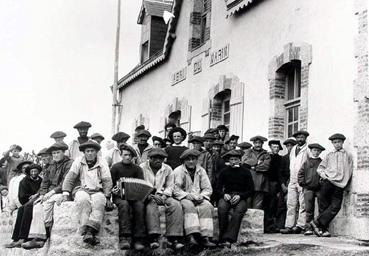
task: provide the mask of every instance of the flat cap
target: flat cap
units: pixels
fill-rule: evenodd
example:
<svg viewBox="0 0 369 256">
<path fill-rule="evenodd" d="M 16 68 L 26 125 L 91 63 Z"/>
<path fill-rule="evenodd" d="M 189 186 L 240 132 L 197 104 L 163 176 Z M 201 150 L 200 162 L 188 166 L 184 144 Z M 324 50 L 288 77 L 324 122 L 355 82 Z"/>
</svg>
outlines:
<svg viewBox="0 0 369 256">
<path fill-rule="evenodd" d="M 159 156 L 164 158 L 168 157 L 168 155 L 163 149 L 159 148 L 154 148 L 150 150 L 148 154 L 148 157 Z"/>
<path fill-rule="evenodd" d="M 67 136 L 67 134 L 62 131 L 57 131 L 53 133 L 50 135 L 50 138 L 55 138 L 53 139 L 58 138 L 63 138 Z"/>
<path fill-rule="evenodd" d="M 280 140 L 269 140 L 268 144 L 269 146 L 274 145 L 278 145 L 280 150 L 284 149 L 283 148 L 281 144 Z"/>
<path fill-rule="evenodd" d="M 233 157 L 237 157 L 241 158 L 243 154 L 240 150 L 231 150 L 227 152 L 222 155 L 222 158 L 227 159 L 225 158 Z"/>
<path fill-rule="evenodd" d="M 153 136 L 152 139 L 153 143 L 155 141 L 159 141 L 161 143 L 162 147 L 165 147 L 166 146 L 166 142 L 162 138 L 157 136 Z"/>
<path fill-rule="evenodd" d="M 90 128 L 91 126 L 91 124 L 90 123 L 85 121 L 82 121 L 78 123 L 72 128 L 78 129 L 79 128 Z"/>
<path fill-rule="evenodd" d="M 82 152 L 86 151 L 84 150 L 88 148 L 93 148 L 97 150 L 98 152 L 101 148 L 101 147 L 98 143 L 93 140 L 88 140 L 88 141 L 80 145 L 79 148 L 80 151 Z"/>
<path fill-rule="evenodd" d="M 303 130 L 300 130 L 296 131 L 293 135 L 293 137 L 297 137 L 299 135 L 305 135 L 306 138 L 307 136 L 308 138 L 309 134 L 307 131 Z"/>
<path fill-rule="evenodd" d="M 91 135 L 91 139 L 100 138 L 102 138 L 104 140 L 105 139 L 104 136 L 99 133 L 95 133 Z"/>
<path fill-rule="evenodd" d="M 180 155 L 180 159 L 183 160 L 187 159 L 189 156 L 193 156 L 197 157 L 201 154 L 198 150 L 192 149 L 188 149 L 186 150 Z"/>
<path fill-rule="evenodd" d="M 258 135 L 256 136 L 255 136 L 251 138 L 250 137 L 250 141 L 254 142 L 255 141 L 259 141 L 266 142 L 267 140 L 268 139 L 262 136 Z"/>
<path fill-rule="evenodd" d="M 242 142 L 243 143 L 239 143 L 237 146 L 242 149 L 248 149 L 252 147 L 252 144 L 251 144 L 247 142 Z"/>
<path fill-rule="evenodd" d="M 183 138 L 184 141 L 187 136 L 187 132 L 182 128 L 180 127 L 176 127 L 172 129 L 168 134 L 169 140 L 170 138 L 172 142 L 173 140 L 173 134 L 176 132 L 180 132 L 182 134 Z"/>
<path fill-rule="evenodd" d="M 48 153 L 51 153 L 52 151 L 59 150 L 68 150 L 68 145 L 63 142 L 57 142 L 55 143 L 48 148 Z"/>
<path fill-rule="evenodd" d="M 295 139 L 293 138 L 289 138 L 287 139 L 282 143 L 285 145 L 289 144 L 296 145 L 297 143 Z"/>
<path fill-rule="evenodd" d="M 112 136 L 112 140 L 116 141 L 117 142 L 125 141 L 129 139 L 130 137 L 131 136 L 124 132 L 120 132 L 116 133 L 116 134 Z"/>
<path fill-rule="evenodd" d="M 129 145 L 125 143 L 121 144 L 119 148 L 121 152 L 122 151 L 125 150 L 131 152 L 132 156 L 135 157 L 137 156 L 137 154 L 134 148 Z"/>
<path fill-rule="evenodd" d="M 215 140 L 213 143 L 213 145 L 217 145 L 222 146 L 224 145 L 224 142 L 220 140 Z"/>
<path fill-rule="evenodd" d="M 173 123 L 167 123 L 164 128 L 164 129 L 171 128 L 169 127 L 174 128 L 177 126 Z"/>
<path fill-rule="evenodd" d="M 48 153 L 48 148 L 44 148 L 42 149 L 38 152 L 37 156 L 45 155 L 45 154 L 49 155 L 50 153 L 49 151 Z"/>
<path fill-rule="evenodd" d="M 229 131 L 228 127 L 226 127 L 223 123 L 222 125 L 218 125 L 217 128 L 217 130 L 224 130 L 228 132 Z"/>
<path fill-rule="evenodd" d="M 20 162 L 16 167 L 17 170 L 21 170 L 22 166 L 26 164 L 33 164 L 33 162 L 29 160 L 24 160 Z"/>
<path fill-rule="evenodd" d="M 187 141 L 190 143 L 197 143 L 195 142 L 203 144 L 203 138 L 199 136 L 193 136 Z"/>
<path fill-rule="evenodd" d="M 232 140 L 238 140 L 239 138 L 239 136 L 235 135 L 231 135 L 225 143 L 226 144 L 227 144 Z"/>
<path fill-rule="evenodd" d="M 216 140 L 216 138 L 213 133 L 205 133 L 203 137 L 201 138 L 204 140 Z"/>
<path fill-rule="evenodd" d="M 144 136 L 148 137 L 149 139 L 151 137 L 151 133 L 147 130 L 142 130 L 138 131 L 136 135 L 137 137 Z"/>
<path fill-rule="evenodd" d="M 204 134 L 213 134 L 218 132 L 218 130 L 213 128 L 209 128 Z"/>
<path fill-rule="evenodd" d="M 145 126 L 144 125 L 140 125 L 135 128 L 135 132 L 137 132 L 141 130 L 145 130 Z"/>
<path fill-rule="evenodd" d="M 26 167 L 25 173 L 29 175 L 31 170 L 33 169 L 37 169 L 39 172 L 40 174 L 42 170 L 42 168 L 39 164 L 35 164 L 34 163 L 30 164 L 30 165 Z"/>
<path fill-rule="evenodd" d="M 317 143 L 311 143 L 313 144 L 309 144 L 308 147 L 311 149 L 316 148 L 322 150 L 323 151 L 326 149 L 324 147 Z"/>
<path fill-rule="evenodd" d="M 330 141 L 338 139 L 345 141 L 343 140 L 346 140 L 346 137 L 342 134 L 338 133 L 334 134 L 328 138 L 330 139 L 328 140 L 332 140 Z"/>
</svg>

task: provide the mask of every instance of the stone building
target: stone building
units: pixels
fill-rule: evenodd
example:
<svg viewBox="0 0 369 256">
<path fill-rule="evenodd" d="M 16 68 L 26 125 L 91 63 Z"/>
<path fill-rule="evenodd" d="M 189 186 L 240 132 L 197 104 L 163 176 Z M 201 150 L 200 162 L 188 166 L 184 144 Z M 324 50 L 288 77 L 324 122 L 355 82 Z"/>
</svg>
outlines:
<svg viewBox="0 0 369 256">
<path fill-rule="evenodd" d="M 344 133 L 347 137 L 345 147 L 354 154 L 355 168 L 351 190 L 345 196 L 344 206 L 335 223 L 332 231 L 362 239 L 369 240 L 369 154 L 368 21 L 368 0 L 327 0 L 323 1 L 271 0 L 144 0 L 138 18 L 142 33 L 139 49 L 141 58 L 138 65 L 118 82 L 123 102 L 122 130 L 133 133 L 134 127 L 144 123 L 153 135 L 165 136 L 164 125 L 171 121 L 196 134 L 201 134 L 207 129 L 223 123 L 229 127 L 231 134 L 238 134 L 243 142 L 257 134 L 279 139 L 285 139 L 298 129 L 307 129 L 310 133 L 309 142 L 319 142 L 328 149 L 332 148 L 327 138 L 334 132 Z M 176 16 L 166 26 L 161 16 L 166 9 Z"/>
</svg>

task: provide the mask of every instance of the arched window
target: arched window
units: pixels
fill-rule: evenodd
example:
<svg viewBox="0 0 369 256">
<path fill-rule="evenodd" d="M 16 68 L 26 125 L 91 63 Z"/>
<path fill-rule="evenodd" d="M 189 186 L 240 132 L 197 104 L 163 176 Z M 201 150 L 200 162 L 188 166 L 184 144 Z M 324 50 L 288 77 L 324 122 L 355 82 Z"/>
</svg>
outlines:
<svg viewBox="0 0 369 256">
<path fill-rule="evenodd" d="M 231 109 L 230 105 L 231 97 L 231 90 L 229 89 L 225 89 L 225 90 L 218 93 L 214 98 L 212 115 L 212 119 L 216 119 L 219 120 L 219 124 L 224 124 L 228 129 L 230 125 L 231 115 Z"/>
</svg>

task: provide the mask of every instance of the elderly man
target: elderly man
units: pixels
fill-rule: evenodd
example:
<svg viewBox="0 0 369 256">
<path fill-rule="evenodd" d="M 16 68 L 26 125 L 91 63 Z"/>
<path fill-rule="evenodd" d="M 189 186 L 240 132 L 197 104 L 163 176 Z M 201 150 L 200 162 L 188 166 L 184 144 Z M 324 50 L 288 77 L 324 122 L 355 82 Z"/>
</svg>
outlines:
<svg viewBox="0 0 369 256">
<path fill-rule="evenodd" d="M 29 237 L 31 240 L 23 244 L 22 247 L 26 249 L 39 248 L 43 246 L 46 239 L 50 238 L 50 234 L 53 223 L 53 212 L 55 203 L 60 204 L 62 200 L 62 185 L 65 177 L 72 165 L 73 161 L 68 157 L 64 155 L 69 146 L 62 142 L 56 142 L 48 150 L 52 155 L 53 159 L 45 171 L 44 177 L 38 192 L 40 196 L 38 198 L 34 203 L 33 217 Z"/>
<path fill-rule="evenodd" d="M 63 196 L 63 201 L 67 201 L 70 195 L 72 194 L 76 203 L 76 208 L 77 212 L 80 217 L 81 232 L 83 236 L 83 241 L 91 245 L 95 245 L 99 243 L 99 240 L 96 236 L 100 229 L 105 212 L 105 206 L 111 207 L 110 198 L 112 186 L 112 182 L 109 168 L 105 160 L 98 156 L 98 152 L 102 147 L 92 139 L 79 146 L 80 151 L 83 152 L 83 157 L 77 159 L 73 163 L 65 178 L 62 186 Z"/>
<path fill-rule="evenodd" d="M 136 144 L 132 147 L 135 149 L 137 157 L 137 164 L 140 164 L 144 162 L 148 159 L 148 153 L 153 147 L 152 145 L 148 144 L 148 140 L 151 136 L 150 132 L 146 130 L 141 130 L 136 134 L 137 140 L 137 144 Z"/>
<path fill-rule="evenodd" d="M 301 130 L 294 133 L 293 135 L 296 139 L 297 144 L 292 149 L 290 153 L 290 180 L 288 185 L 287 200 L 287 213 L 285 225 L 285 229 L 281 229 L 280 232 L 283 234 L 293 234 L 291 233 L 299 234 L 305 230 L 305 223 L 306 219 L 305 208 L 304 194 L 303 189 L 298 183 L 298 173 L 301 168 L 303 164 L 309 157 L 308 146 L 306 140 L 309 135 L 310 134 L 306 131 Z"/>
<path fill-rule="evenodd" d="M 210 197 L 212 193 L 212 188 L 208 177 L 205 170 L 198 164 L 199 151 L 192 149 L 187 149 L 181 154 L 180 158 L 183 163 L 174 170 L 174 181 L 175 185 L 174 192 L 174 197 L 181 202 L 184 214 L 184 227 L 188 242 L 192 245 L 196 245 L 199 243 L 205 247 L 211 248 L 215 246 L 209 239 L 213 237 L 213 213 L 214 209 L 210 201 Z"/>
<path fill-rule="evenodd" d="M 57 131 L 53 133 L 50 136 L 50 138 L 54 139 L 56 143 L 57 142 L 64 142 L 64 138 L 68 135 L 67 134 L 61 131 Z"/>
<path fill-rule="evenodd" d="M 140 251 L 144 249 L 143 239 L 146 235 L 145 224 L 145 207 L 143 201 L 135 201 L 127 200 L 123 197 L 121 197 L 119 189 L 117 185 L 118 181 L 122 178 L 129 178 L 144 179 L 142 169 L 137 165 L 133 163 L 133 159 L 136 155 L 136 150 L 127 144 L 122 144 L 120 147 L 122 160 L 111 167 L 111 175 L 114 187 L 112 191 L 114 204 L 118 206 L 119 228 L 119 248 L 122 250 L 127 250 L 131 248 L 131 239 L 133 236 L 134 249 Z M 130 211 L 132 212 L 133 226 L 133 235 L 132 235 Z"/>
<path fill-rule="evenodd" d="M 77 130 L 79 134 L 79 137 L 71 142 L 69 146 L 69 157 L 73 160 L 74 160 L 78 157 L 83 157 L 83 153 L 79 150 L 79 146 L 84 143 L 86 143 L 89 139 L 88 135 L 88 131 L 91 126 L 92 125 L 88 122 L 82 121 L 78 123 L 72 128 L 78 129 Z"/>
<path fill-rule="evenodd" d="M 187 135 L 186 131 L 182 128 L 178 127 L 174 127 L 169 133 L 168 135 L 169 139 L 174 143 L 172 145 L 167 147 L 165 150 L 168 155 L 166 163 L 173 169 L 174 169 L 180 165 L 181 165 L 180 155 L 181 157 L 181 155 L 188 147 L 185 146 L 183 142 L 186 139 Z"/>
<path fill-rule="evenodd" d="M 163 163 L 165 158 L 167 157 L 167 153 L 162 149 L 155 148 L 148 153 L 149 160 L 140 165 L 143 171 L 144 179 L 153 185 L 155 191 L 148 198 L 146 204 L 146 220 L 147 230 L 150 237 L 150 247 L 153 249 L 159 247 L 158 239 L 161 233 L 160 224 L 159 206 L 165 206 L 166 224 L 166 236 L 171 245 L 172 248 L 176 250 L 182 248 L 183 244 L 179 242 L 179 238 L 183 236 L 183 216 L 182 207 L 179 201 L 172 198 L 172 195 L 174 187 L 174 176 L 171 167 Z"/>
<path fill-rule="evenodd" d="M 269 186 L 268 173 L 270 165 L 271 158 L 267 151 L 263 149 L 263 143 L 268 140 L 264 136 L 256 135 L 249 140 L 253 142 L 253 147 L 247 152 L 246 152 L 242 158 L 242 162 L 250 168 L 254 183 L 255 189 L 255 194 L 251 199 L 249 203 L 249 207 L 256 209 L 263 209 L 263 205 L 264 199 L 265 194 L 269 192 Z"/>
<path fill-rule="evenodd" d="M 119 132 L 112 136 L 112 140 L 114 140 L 115 141 L 117 145 L 113 147 L 105 158 L 108 163 L 109 167 L 110 167 L 116 163 L 120 162 L 122 160 L 121 158 L 120 145 L 125 144 L 130 137 L 131 136 L 124 132 Z"/>
<path fill-rule="evenodd" d="M 5 183 L 3 180 L 4 185 L 6 183 L 9 187 L 9 183 L 11 179 L 15 176 L 17 172 L 16 168 L 18 164 L 22 162 L 24 159 L 20 154 L 21 150 L 22 152 L 22 147 L 18 145 L 12 145 L 9 150 L 5 152 L 3 156 L 0 160 L 0 165 L 3 165 L 6 161 L 6 166 L 5 171 L 6 169 L 6 175 L 3 176 L 7 178 L 6 179 Z"/>
</svg>

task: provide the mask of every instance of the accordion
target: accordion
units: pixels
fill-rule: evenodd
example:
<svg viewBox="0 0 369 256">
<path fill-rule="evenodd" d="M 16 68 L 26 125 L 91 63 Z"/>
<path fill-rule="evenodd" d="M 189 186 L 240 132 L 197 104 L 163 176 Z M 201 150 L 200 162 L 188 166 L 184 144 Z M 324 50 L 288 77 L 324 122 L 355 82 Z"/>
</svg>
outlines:
<svg viewBox="0 0 369 256">
<path fill-rule="evenodd" d="M 120 178 L 117 183 L 117 187 L 119 188 L 119 194 L 122 199 L 136 201 L 141 201 L 145 200 L 148 195 L 154 190 L 153 186 L 148 182 L 144 180 L 140 179 L 132 178 Z"/>
</svg>

